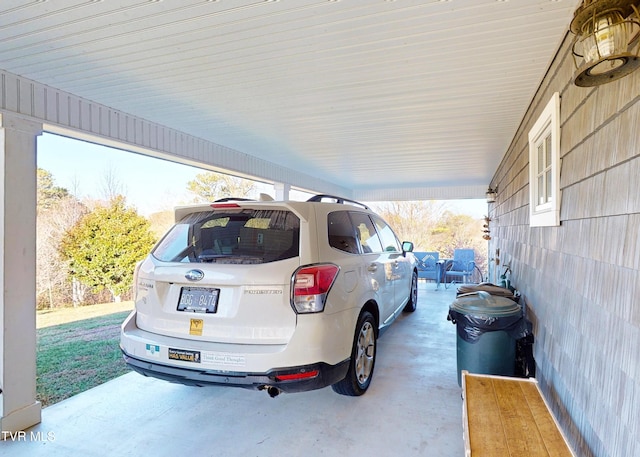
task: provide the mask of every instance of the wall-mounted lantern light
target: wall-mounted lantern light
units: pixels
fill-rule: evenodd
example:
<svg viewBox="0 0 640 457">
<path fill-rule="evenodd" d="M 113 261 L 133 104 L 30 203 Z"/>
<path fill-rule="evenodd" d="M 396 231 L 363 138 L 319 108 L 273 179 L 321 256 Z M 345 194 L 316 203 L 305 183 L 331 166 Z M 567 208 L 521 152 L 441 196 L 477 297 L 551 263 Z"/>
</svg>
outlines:
<svg viewBox="0 0 640 457">
<path fill-rule="evenodd" d="M 573 56 L 577 71 L 574 77 L 574 84 L 583 87 L 595 86 L 614 81 L 628 75 L 640 66 L 640 59 L 637 49 L 633 52 L 640 38 L 640 15 L 637 4 L 640 4 L 639 0 L 584 0 L 574 13 L 574 17 L 570 25 L 571 32 L 576 35 L 572 48 Z"/>
<path fill-rule="evenodd" d="M 493 203 L 496 201 L 497 195 L 497 191 L 489 187 L 486 193 L 486 199 L 487 203 Z"/>
</svg>

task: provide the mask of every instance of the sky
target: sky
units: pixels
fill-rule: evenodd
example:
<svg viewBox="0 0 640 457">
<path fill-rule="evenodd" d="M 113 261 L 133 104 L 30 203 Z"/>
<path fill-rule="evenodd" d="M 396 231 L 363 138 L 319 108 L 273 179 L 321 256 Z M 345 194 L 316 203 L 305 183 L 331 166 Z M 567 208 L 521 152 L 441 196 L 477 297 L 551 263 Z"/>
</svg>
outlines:
<svg viewBox="0 0 640 457">
<path fill-rule="evenodd" d="M 117 190 L 126 197 L 128 204 L 136 208 L 139 213 L 146 216 L 158 211 L 171 210 L 175 206 L 191 203 L 193 197 L 187 190 L 187 183 L 204 170 L 193 167 L 129 152 L 51 134 L 44 133 L 38 140 L 37 166 L 51 173 L 56 185 L 67 189 L 78 198 L 106 199 L 109 178 L 116 183 Z M 488 213 L 485 200 L 451 200 L 446 203 L 453 211 L 479 218 Z M 271 186 L 264 185 L 259 191 L 274 195 Z"/>
<path fill-rule="evenodd" d="M 45 133 L 38 140 L 37 166 L 50 172 L 56 185 L 67 189 L 78 198 L 105 199 L 109 175 L 116 182 L 122 194 L 126 196 L 128 204 L 135 206 L 139 213 L 147 216 L 154 212 L 170 209 L 177 205 L 190 203 L 192 198 L 187 191 L 187 183 L 204 170 L 193 167 L 82 141 Z"/>
</svg>

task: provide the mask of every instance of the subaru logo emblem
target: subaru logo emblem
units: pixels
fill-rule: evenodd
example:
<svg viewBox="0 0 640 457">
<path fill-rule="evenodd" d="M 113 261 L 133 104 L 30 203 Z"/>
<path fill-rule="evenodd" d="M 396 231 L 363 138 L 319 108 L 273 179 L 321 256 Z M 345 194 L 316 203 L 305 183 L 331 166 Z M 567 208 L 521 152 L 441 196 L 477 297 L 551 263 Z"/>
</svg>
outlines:
<svg viewBox="0 0 640 457">
<path fill-rule="evenodd" d="M 191 281 L 198 281 L 204 278 L 204 274 L 203 271 L 196 269 L 192 269 L 194 270 L 190 270 L 185 274 L 185 278 Z"/>
</svg>

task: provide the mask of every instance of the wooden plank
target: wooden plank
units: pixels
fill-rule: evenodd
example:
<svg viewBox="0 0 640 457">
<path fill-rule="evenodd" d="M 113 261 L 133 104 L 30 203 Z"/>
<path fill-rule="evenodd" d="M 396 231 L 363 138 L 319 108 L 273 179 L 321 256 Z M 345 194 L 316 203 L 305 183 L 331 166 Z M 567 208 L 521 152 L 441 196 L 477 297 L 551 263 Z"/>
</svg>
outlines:
<svg viewBox="0 0 640 457">
<path fill-rule="evenodd" d="M 491 379 L 497 400 L 501 418 L 507 439 L 509 450 L 508 455 L 512 457 L 549 457 L 536 422 L 523 393 L 520 383 L 501 379 Z"/>
<path fill-rule="evenodd" d="M 535 380 L 482 375 L 473 375 L 463 372 L 465 436 L 468 455 L 473 457 L 574 457 L 558 425 L 543 398 Z"/>
<path fill-rule="evenodd" d="M 544 401 L 537 384 L 529 383 L 522 383 L 521 387 L 529 407 L 534 417 L 548 453 L 552 456 L 557 457 L 572 457 L 572 453 L 568 447 L 564 438 L 555 419 L 549 410 L 547 405 Z"/>
<path fill-rule="evenodd" d="M 465 392 L 464 397 L 466 404 L 469 436 L 471 455 L 475 457 L 504 457 L 509 455 L 507 441 L 502 424 L 499 410 L 491 380 L 487 378 L 472 376 L 466 376 L 465 381 Z"/>
</svg>

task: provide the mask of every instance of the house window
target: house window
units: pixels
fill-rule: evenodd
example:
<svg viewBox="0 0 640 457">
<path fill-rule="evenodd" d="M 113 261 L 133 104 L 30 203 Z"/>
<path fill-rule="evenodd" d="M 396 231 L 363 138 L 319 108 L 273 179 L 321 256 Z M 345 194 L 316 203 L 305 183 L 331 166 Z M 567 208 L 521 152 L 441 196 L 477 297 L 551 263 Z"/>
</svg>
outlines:
<svg viewBox="0 0 640 457">
<path fill-rule="evenodd" d="M 530 197 L 530 226 L 555 226 L 560 225 L 560 193 L 559 186 L 560 164 L 560 129 L 559 120 L 560 100 L 559 93 L 555 92 L 551 99 L 529 133 Z"/>
</svg>

